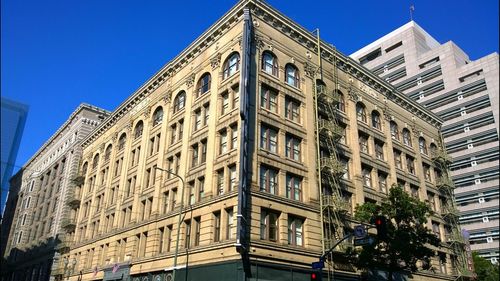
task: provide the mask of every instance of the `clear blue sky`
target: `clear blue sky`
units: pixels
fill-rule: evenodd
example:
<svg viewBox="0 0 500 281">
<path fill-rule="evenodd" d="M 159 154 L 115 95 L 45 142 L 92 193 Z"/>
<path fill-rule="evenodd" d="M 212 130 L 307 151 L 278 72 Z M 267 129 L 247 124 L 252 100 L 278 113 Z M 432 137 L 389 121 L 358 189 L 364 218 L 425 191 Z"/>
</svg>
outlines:
<svg viewBox="0 0 500 281">
<path fill-rule="evenodd" d="M 29 105 L 28 117 L 16 164 L 22 166 L 58 128 L 82 101 L 110 110 L 117 106 L 166 63 L 187 46 L 231 7 L 237 0 L 132 1 L 126 0 L 86 1 L 48 0 L 2 0 L 1 15 L 1 95 Z M 401 0 L 368 1 L 328 0 L 318 1 L 268 0 L 270 4 L 309 30 L 320 28 L 323 39 L 335 45 L 345 54 L 351 53 L 395 29 L 409 21 L 409 5 L 415 4 L 414 20 L 441 43 L 451 40 L 458 44 L 473 60 L 498 51 L 499 33 L 498 0 L 413 1 Z"/>
</svg>

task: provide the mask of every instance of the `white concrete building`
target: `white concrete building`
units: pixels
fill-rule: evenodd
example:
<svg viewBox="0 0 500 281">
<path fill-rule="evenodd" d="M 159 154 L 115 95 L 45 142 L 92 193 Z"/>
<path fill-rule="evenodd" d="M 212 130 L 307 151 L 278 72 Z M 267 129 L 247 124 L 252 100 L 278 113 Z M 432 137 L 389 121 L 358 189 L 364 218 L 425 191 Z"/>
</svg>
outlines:
<svg viewBox="0 0 500 281">
<path fill-rule="evenodd" d="M 499 258 L 499 120 L 499 55 L 494 53 L 476 60 L 471 60 L 466 53 L 451 41 L 441 44 L 413 21 L 411 21 L 356 52 L 350 56 L 393 85 L 408 96 L 440 116 L 444 120 L 442 131 L 448 153 L 453 159 L 453 163 L 450 167 L 455 184 L 455 195 L 460 211 L 460 223 L 470 234 L 471 249 L 493 262 L 497 262 Z"/>
</svg>

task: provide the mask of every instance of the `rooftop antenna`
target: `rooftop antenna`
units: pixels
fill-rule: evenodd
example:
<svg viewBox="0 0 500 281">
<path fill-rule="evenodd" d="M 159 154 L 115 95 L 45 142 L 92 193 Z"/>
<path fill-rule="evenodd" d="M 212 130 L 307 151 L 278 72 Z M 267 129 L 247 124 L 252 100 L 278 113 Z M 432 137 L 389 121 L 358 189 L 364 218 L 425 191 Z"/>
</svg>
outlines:
<svg viewBox="0 0 500 281">
<path fill-rule="evenodd" d="M 413 21 L 413 13 L 415 9 L 414 4 L 411 4 L 409 10 L 410 8 L 410 20 Z"/>
</svg>

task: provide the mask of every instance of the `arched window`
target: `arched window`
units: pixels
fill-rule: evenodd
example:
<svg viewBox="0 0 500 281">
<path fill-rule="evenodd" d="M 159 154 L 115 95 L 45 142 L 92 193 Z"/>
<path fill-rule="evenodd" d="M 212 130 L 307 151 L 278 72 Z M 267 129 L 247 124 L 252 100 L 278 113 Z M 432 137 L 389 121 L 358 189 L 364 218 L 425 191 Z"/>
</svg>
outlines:
<svg viewBox="0 0 500 281">
<path fill-rule="evenodd" d="M 186 95 L 184 91 L 180 91 L 182 92 L 178 93 L 174 100 L 174 113 L 175 113 L 183 109 L 185 106 Z"/>
<path fill-rule="evenodd" d="M 420 153 L 427 155 L 428 153 L 428 151 L 426 141 L 423 137 L 420 137 L 419 140 L 419 147 Z"/>
<path fill-rule="evenodd" d="M 262 70 L 267 73 L 276 76 L 278 76 L 278 64 L 277 59 L 275 55 L 269 51 L 265 51 L 262 56 Z"/>
<path fill-rule="evenodd" d="M 96 154 L 94 157 L 92 165 L 92 169 L 96 169 L 98 165 L 99 159 L 99 154 Z"/>
<path fill-rule="evenodd" d="M 340 111 L 345 112 L 345 98 L 342 92 L 338 91 L 336 91 L 337 98 L 338 100 L 337 109 Z"/>
<path fill-rule="evenodd" d="M 88 169 L 88 162 L 85 162 L 82 167 L 82 171 L 81 175 L 84 177 L 85 177 Z"/>
<path fill-rule="evenodd" d="M 144 122 L 140 121 L 136 124 L 134 131 L 134 139 L 136 139 L 142 136 L 143 130 L 143 123 Z"/>
<path fill-rule="evenodd" d="M 399 142 L 400 138 L 398 129 L 398 125 L 393 121 L 391 121 L 390 124 L 390 130 L 392 139 L 398 140 Z"/>
<path fill-rule="evenodd" d="M 106 149 L 105 153 L 104 158 L 105 161 L 109 160 L 111 155 L 112 150 L 112 146 L 110 143 Z"/>
<path fill-rule="evenodd" d="M 223 79 L 225 79 L 231 76 L 236 73 L 239 69 L 240 58 L 239 54 L 236 52 L 230 55 L 226 60 L 223 65 Z"/>
<path fill-rule="evenodd" d="M 436 145 L 437 144 L 431 143 L 429 146 L 431 154 L 434 155 L 437 153 L 437 149 L 438 149 Z"/>
<path fill-rule="evenodd" d="M 155 126 L 162 123 L 163 117 L 163 110 L 161 106 L 154 111 L 153 116 L 153 126 Z"/>
<path fill-rule="evenodd" d="M 288 84 L 298 88 L 300 87 L 300 78 L 298 69 L 292 64 L 287 64 L 285 68 L 285 82 Z"/>
<path fill-rule="evenodd" d="M 411 134 L 409 130 L 405 128 L 402 131 L 403 143 L 408 146 L 412 146 L 411 138 Z"/>
<path fill-rule="evenodd" d="M 372 127 L 376 128 L 376 129 L 380 130 L 382 129 L 382 125 L 380 115 L 377 111 L 373 110 L 371 115 L 372 121 Z"/>
<path fill-rule="evenodd" d="M 361 103 L 358 102 L 356 105 L 356 108 L 357 120 L 361 121 L 365 123 L 367 123 L 367 119 L 365 106 Z"/>
<path fill-rule="evenodd" d="M 120 150 L 124 149 L 126 141 L 126 135 L 124 132 L 120 137 L 118 141 L 118 150 Z"/>
<path fill-rule="evenodd" d="M 197 84 L 197 90 L 196 92 L 198 97 L 209 91 L 211 87 L 211 77 L 210 73 L 207 72 L 202 75 Z"/>
</svg>

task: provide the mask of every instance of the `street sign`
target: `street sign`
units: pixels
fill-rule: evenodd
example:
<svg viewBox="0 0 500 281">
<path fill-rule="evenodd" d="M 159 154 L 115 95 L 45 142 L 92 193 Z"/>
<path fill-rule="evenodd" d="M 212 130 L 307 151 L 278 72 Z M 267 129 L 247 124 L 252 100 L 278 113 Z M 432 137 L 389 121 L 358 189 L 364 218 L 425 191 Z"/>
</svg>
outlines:
<svg viewBox="0 0 500 281">
<path fill-rule="evenodd" d="M 318 261 L 320 262 L 313 262 L 312 265 L 312 269 L 320 269 L 324 268 L 324 262 L 322 261 Z"/>
<path fill-rule="evenodd" d="M 355 246 L 359 246 L 370 245 L 374 243 L 374 241 L 373 237 L 369 236 L 368 237 L 359 239 L 354 239 L 354 244 Z"/>
<path fill-rule="evenodd" d="M 360 238 L 365 238 L 367 234 L 365 226 L 361 225 L 356 225 L 354 228 L 353 233 L 355 237 L 355 238 L 362 239 Z"/>
</svg>

